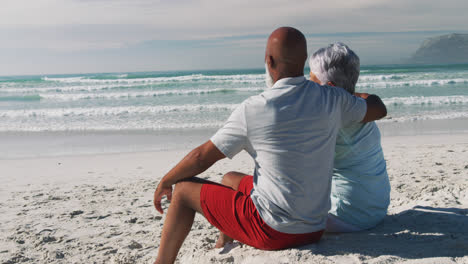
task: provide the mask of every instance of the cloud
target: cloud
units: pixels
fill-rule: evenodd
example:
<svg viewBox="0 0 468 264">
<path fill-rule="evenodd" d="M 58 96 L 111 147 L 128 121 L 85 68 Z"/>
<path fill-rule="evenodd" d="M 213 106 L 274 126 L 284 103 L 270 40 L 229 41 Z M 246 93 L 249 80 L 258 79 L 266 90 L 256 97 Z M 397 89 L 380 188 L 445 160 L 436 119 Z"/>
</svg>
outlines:
<svg viewBox="0 0 468 264">
<path fill-rule="evenodd" d="M 70 52 L 92 50 L 100 50 L 121 48 L 153 39 L 152 34 L 148 34 L 152 31 L 145 26 L 123 25 L 67 25 L 45 26 L 23 26 L 12 27 L 0 27 L 0 51 L 3 49 L 39 49 L 54 50 L 58 52 Z"/>
<path fill-rule="evenodd" d="M 152 28 L 159 32 L 157 39 L 182 37 L 191 38 L 240 34 L 244 35 L 268 32 L 280 25 L 301 26 L 306 33 L 334 31 L 392 31 L 425 30 L 450 29 L 462 29 L 467 21 L 465 12 L 468 8 L 468 0 L 458 0 L 437 1 L 433 0 L 349 0 L 345 1 L 339 0 L 320 1 L 302 0 L 283 1 L 279 0 L 259 0 L 255 1 L 245 0 L 232 1 L 224 0 L 182 0 L 162 1 L 134 0 L 34 0 L 3 0 L 0 12 L 0 25 L 82 25 L 86 24 L 121 25 L 144 25 Z"/>
<path fill-rule="evenodd" d="M 38 62 L 48 57 L 55 57 L 45 65 L 36 65 L 37 69 L 55 71 L 74 71 L 83 68 L 81 72 L 90 69 L 103 71 L 152 69 L 254 67 L 261 66 L 266 38 L 276 27 L 286 25 L 297 27 L 308 36 L 310 50 L 334 41 L 343 41 L 349 43 L 362 54 L 363 62 L 380 63 L 407 56 L 424 38 L 446 32 L 466 32 L 468 1 L 464 0 L 437 1 L 433 0 L 332 0 L 324 1 L 302 0 L 241 0 L 235 1 L 219 0 L 10 0 L 3 0 L 0 12 L 0 57 L 9 59 L 9 64 L 0 69 L 5 72 L 20 71 L 35 57 Z M 115 56 L 119 57 L 123 67 L 115 64 Z M 68 66 L 65 62 L 78 61 L 74 66 Z M 384 32 L 404 32 L 392 36 Z M 226 50 L 237 56 L 230 57 Z M 187 58 L 193 58 L 193 62 L 187 62 Z M 28 65 L 29 69 L 34 69 L 34 65 Z M 185 55 L 185 61 L 180 55 Z"/>
<path fill-rule="evenodd" d="M 122 32 L 129 34 L 128 42 L 152 39 L 159 40 L 186 40 L 269 33 L 278 26 L 288 25 L 297 27 L 305 33 L 384 31 L 459 30 L 464 30 L 468 19 L 465 13 L 468 8 L 468 0 L 456 0 L 438 1 L 432 0 L 333 0 L 323 1 L 301 0 L 259 0 L 255 1 L 245 0 L 230 1 L 226 0 L 162 0 L 156 1 L 142 0 L 3 0 L 0 12 L 0 28 L 28 28 L 36 30 L 49 30 L 57 27 L 59 34 L 62 27 L 85 28 L 89 31 L 95 31 L 94 35 L 106 34 L 101 28 L 107 26 L 121 27 Z M 133 31 L 141 32 L 143 28 L 146 34 L 134 35 Z M 120 36 L 114 29 L 116 36 Z M 103 42 L 112 43 L 107 40 Z"/>
</svg>

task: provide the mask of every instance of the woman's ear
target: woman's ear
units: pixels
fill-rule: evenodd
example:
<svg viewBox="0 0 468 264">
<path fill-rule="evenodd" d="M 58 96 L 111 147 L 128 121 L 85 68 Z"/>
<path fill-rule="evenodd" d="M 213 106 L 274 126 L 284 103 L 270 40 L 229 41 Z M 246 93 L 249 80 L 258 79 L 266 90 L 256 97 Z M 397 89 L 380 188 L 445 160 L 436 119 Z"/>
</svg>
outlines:
<svg viewBox="0 0 468 264">
<path fill-rule="evenodd" d="M 315 74 L 311 71 L 310 74 L 310 80 L 314 82 L 320 84 L 318 85 L 322 85 L 320 81 Z"/>
</svg>

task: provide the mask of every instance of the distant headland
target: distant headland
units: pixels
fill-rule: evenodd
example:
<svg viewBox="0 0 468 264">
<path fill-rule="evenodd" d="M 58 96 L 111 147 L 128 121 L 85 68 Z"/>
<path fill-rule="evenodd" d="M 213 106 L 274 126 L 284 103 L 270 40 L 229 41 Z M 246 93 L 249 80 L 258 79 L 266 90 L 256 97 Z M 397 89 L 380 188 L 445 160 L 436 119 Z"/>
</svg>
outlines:
<svg viewBox="0 0 468 264">
<path fill-rule="evenodd" d="M 425 40 L 419 48 L 413 55 L 409 61 L 411 63 L 438 64 L 467 63 L 468 63 L 468 34 L 460 34 L 455 33 L 433 37 Z"/>
</svg>

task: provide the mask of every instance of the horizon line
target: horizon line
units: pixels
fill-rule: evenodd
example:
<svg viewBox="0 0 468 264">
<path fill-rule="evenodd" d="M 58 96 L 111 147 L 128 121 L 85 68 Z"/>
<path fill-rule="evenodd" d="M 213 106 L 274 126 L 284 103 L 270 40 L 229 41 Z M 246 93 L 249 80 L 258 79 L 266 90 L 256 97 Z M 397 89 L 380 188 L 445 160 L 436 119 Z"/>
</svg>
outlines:
<svg viewBox="0 0 468 264">
<path fill-rule="evenodd" d="M 264 70 L 264 67 L 248 67 L 244 68 L 238 67 L 240 68 L 221 68 L 215 69 L 209 68 L 201 69 L 169 70 L 154 70 L 132 71 L 127 71 L 105 72 L 85 72 L 53 73 L 31 74 L 4 75 L 0 74 L 0 77 L 33 77 L 40 76 L 47 77 L 46 75 L 50 76 L 71 75 L 80 75 L 103 74 L 121 74 L 144 73 L 166 73 L 183 72 L 190 73 L 216 71 L 237 71 L 260 70 Z M 464 63 L 449 63 L 437 64 L 415 63 L 393 63 L 371 64 L 364 64 L 360 67 L 384 67 L 407 66 L 415 67 L 422 66 L 449 66 L 464 65 L 468 65 L 468 61 Z M 304 70 L 309 69 L 308 65 L 304 66 Z"/>
</svg>

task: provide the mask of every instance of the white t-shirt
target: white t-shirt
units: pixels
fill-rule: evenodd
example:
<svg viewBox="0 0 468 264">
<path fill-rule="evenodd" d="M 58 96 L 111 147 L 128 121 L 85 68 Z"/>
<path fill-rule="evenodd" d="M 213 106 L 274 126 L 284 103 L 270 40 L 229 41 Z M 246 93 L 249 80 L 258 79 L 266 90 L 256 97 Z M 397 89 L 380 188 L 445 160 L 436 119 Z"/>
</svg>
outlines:
<svg viewBox="0 0 468 264">
<path fill-rule="evenodd" d="M 211 139 L 217 148 L 230 159 L 242 150 L 246 150 L 255 161 L 254 182 L 251 198 L 261 217 L 271 228 L 284 233 L 297 234 L 313 232 L 324 229 L 330 204 L 330 195 L 333 161 L 337 132 L 342 127 L 354 122 L 359 122 L 364 118 L 367 108 L 364 100 L 351 95 L 341 88 L 321 86 L 302 77 L 279 79 L 273 87 L 258 95 L 248 98 L 233 112 L 225 124 Z"/>
</svg>

